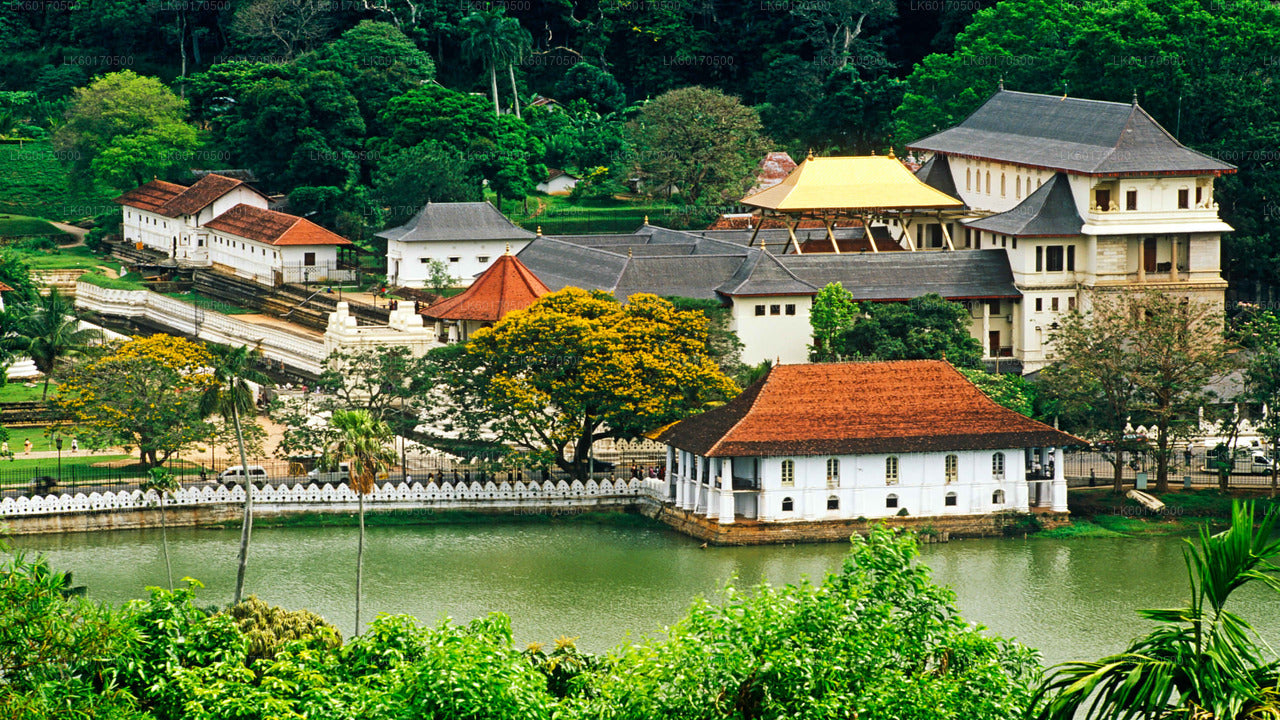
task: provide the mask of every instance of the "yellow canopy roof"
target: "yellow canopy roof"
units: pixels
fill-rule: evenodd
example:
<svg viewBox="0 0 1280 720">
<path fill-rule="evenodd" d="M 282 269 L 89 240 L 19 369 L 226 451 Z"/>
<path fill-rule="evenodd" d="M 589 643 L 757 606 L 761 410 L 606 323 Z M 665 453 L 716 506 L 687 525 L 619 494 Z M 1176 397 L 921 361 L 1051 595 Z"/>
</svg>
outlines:
<svg viewBox="0 0 1280 720">
<path fill-rule="evenodd" d="M 961 201 L 931 187 L 920 180 L 897 159 L 890 156 L 855 156 L 851 157 L 810 157 L 803 162 L 780 184 L 743 198 L 742 204 L 783 212 L 888 209 L 947 209 L 964 207 Z"/>
</svg>

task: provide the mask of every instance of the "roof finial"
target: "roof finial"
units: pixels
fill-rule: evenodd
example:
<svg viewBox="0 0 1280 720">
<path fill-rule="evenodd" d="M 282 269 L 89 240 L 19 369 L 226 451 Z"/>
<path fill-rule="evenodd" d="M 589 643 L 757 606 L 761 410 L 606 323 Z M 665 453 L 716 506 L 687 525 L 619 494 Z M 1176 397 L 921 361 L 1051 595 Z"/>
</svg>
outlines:
<svg viewBox="0 0 1280 720">
<path fill-rule="evenodd" d="M 1138 98 L 1137 94 L 1136 87 L 1134 87 L 1132 97 L 1132 105 L 1137 106 L 1138 104 Z"/>
<path fill-rule="evenodd" d="M 646 213 L 644 216 L 643 224 L 646 226 L 650 225 L 649 224 L 649 217 Z"/>
<path fill-rule="evenodd" d="M 632 258 L 633 254 L 633 248 L 629 246 L 628 245 L 628 250 L 627 254 L 628 258 Z"/>
<path fill-rule="evenodd" d="M 510 255 L 510 244 L 508 243 L 507 242 L 505 251 L 504 255 Z"/>
<path fill-rule="evenodd" d="M 1069 82 L 1066 80 L 1063 81 L 1064 88 L 1063 99 L 1067 97 L 1069 93 Z"/>
<path fill-rule="evenodd" d="M 890 146 L 888 150 L 888 157 L 892 159 L 896 159 L 896 154 L 895 156 L 894 150 L 892 146 Z"/>
<path fill-rule="evenodd" d="M 998 88 L 1001 92 L 1005 89 L 1004 86 L 1004 80 L 1001 76 L 998 82 Z"/>
<path fill-rule="evenodd" d="M 808 151 L 807 156 L 807 160 L 813 160 L 814 156 L 812 148 L 809 148 Z"/>
<path fill-rule="evenodd" d="M 539 236 L 539 237 L 543 235 L 541 226 L 539 225 L 538 224 L 536 231 L 536 235 Z"/>
</svg>

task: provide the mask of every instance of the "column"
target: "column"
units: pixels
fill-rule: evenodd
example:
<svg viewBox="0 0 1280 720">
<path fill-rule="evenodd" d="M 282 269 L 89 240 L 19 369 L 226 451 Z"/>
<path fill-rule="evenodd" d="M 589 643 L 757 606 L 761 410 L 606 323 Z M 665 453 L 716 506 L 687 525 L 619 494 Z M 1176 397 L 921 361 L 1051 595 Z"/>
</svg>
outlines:
<svg viewBox="0 0 1280 720">
<path fill-rule="evenodd" d="M 735 510 L 735 504 L 734 495 L 731 484 L 725 484 L 718 492 L 719 507 L 718 518 L 719 524 L 730 524 L 734 522 Z"/>
<path fill-rule="evenodd" d="M 1174 282 L 1178 281 L 1179 277 L 1178 272 L 1178 248 L 1177 235 L 1171 235 L 1170 239 L 1171 257 L 1170 280 Z"/>
<path fill-rule="evenodd" d="M 703 465 L 701 457 L 691 454 L 691 461 L 693 468 L 694 496 L 693 505 L 691 509 L 696 512 L 703 499 Z"/>
<path fill-rule="evenodd" d="M 1055 460 L 1054 465 L 1055 469 L 1052 487 L 1052 509 L 1056 512 L 1068 512 L 1067 485 L 1065 480 L 1064 453 L 1063 448 L 1056 448 L 1054 452 Z"/>
<path fill-rule="evenodd" d="M 991 357 L 990 346 L 990 303 L 984 300 L 979 300 L 983 308 L 982 325 L 982 334 L 980 340 L 983 350 L 983 357 Z"/>
<path fill-rule="evenodd" d="M 686 510 L 691 510 L 696 506 L 697 498 L 697 488 L 693 477 L 695 470 L 693 463 L 693 454 L 688 452 L 682 452 L 682 459 L 681 468 L 682 484 L 684 487 L 684 501 L 681 507 Z"/>
<path fill-rule="evenodd" d="M 674 499 L 678 504 L 678 499 L 679 483 L 672 473 L 674 462 L 674 449 L 672 445 L 667 445 L 665 451 L 665 471 L 664 476 L 667 486 L 664 490 L 668 500 Z"/>
<path fill-rule="evenodd" d="M 705 485 L 706 501 L 705 515 L 710 520 L 715 520 L 719 512 L 719 492 L 715 485 L 714 465 L 711 458 L 706 458 L 701 462 L 705 463 L 705 469 L 703 475 Z"/>
<path fill-rule="evenodd" d="M 1145 241 L 1143 237 L 1137 237 L 1137 255 L 1138 261 L 1137 266 L 1138 282 L 1145 282 Z"/>
</svg>

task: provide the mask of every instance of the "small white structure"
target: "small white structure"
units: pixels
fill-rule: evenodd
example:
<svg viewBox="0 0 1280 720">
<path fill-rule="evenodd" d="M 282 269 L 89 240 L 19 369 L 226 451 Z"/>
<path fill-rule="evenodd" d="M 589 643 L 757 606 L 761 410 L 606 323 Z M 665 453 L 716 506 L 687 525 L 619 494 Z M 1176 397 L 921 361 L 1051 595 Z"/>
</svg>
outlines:
<svg viewBox="0 0 1280 720">
<path fill-rule="evenodd" d="M 404 225 L 381 232 L 376 236 L 387 240 L 388 283 L 408 287 L 424 287 L 431 274 L 430 261 L 437 260 L 444 263 L 457 285 L 468 285 L 505 252 L 519 252 L 536 235 L 515 225 L 489 202 L 462 202 L 458 203 L 428 203 Z"/>
<path fill-rule="evenodd" d="M 1034 507 L 1062 514 L 1068 510 L 1061 448 L 1084 442 L 992 402 L 945 361 L 897 361 L 775 366 L 766 377 L 727 404 L 671 426 L 657 436 L 666 444 L 670 499 L 677 506 L 723 525 L 740 518 L 773 523 L 910 516 L 987 515 L 1004 511 L 1030 512 Z"/>
<path fill-rule="evenodd" d="M 548 195 L 559 196 L 566 196 L 570 194 L 581 178 L 560 169 L 548 169 L 547 179 L 537 184 L 535 189 Z"/>
<path fill-rule="evenodd" d="M 438 341 L 434 323 L 426 324 L 412 302 L 402 302 L 390 312 L 388 325 L 359 325 L 356 318 L 351 315 L 349 303 L 340 302 L 329 316 L 328 325 L 324 338 L 326 356 L 337 350 L 351 351 L 380 347 L 408 347 L 415 358 L 442 344 Z"/>
</svg>

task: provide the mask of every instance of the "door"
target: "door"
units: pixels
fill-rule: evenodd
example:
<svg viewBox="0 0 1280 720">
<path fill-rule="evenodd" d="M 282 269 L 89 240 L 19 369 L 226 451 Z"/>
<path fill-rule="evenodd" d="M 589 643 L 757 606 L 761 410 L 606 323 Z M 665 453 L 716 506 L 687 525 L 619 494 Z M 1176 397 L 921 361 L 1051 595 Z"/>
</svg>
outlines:
<svg viewBox="0 0 1280 720">
<path fill-rule="evenodd" d="M 1000 331 L 988 331 L 989 353 L 989 357 L 998 357 L 999 355 L 1001 345 L 1000 342 Z"/>
<path fill-rule="evenodd" d="M 1097 206 L 1103 211 L 1109 211 L 1111 208 L 1110 193 L 1110 189 L 1098 189 L 1095 196 Z"/>
<path fill-rule="evenodd" d="M 1157 266 L 1157 239 L 1154 237 L 1149 237 L 1144 239 L 1143 250 L 1143 268 L 1145 272 L 1152 273 L 1156 272 Z"/>
</svg>

